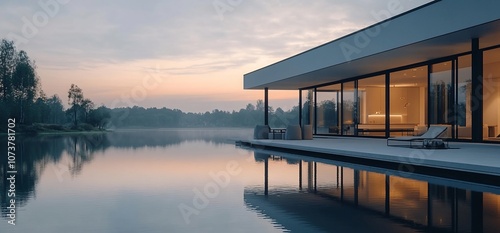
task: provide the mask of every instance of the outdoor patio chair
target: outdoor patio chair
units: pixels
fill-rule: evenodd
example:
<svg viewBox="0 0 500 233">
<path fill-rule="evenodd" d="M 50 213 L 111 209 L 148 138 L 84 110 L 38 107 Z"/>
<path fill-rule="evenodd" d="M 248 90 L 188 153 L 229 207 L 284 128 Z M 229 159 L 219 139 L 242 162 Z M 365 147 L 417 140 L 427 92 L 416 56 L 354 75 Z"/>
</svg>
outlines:
<svg viewBox="0 0 500 233">
<path fill-rule="evenodd" d="M 313 138 L 313 134 L 312 125 L 304 125 L 302 128 L 302 139 L 305 140 L 312 140 Z"/>
<path fill-rule="evenodd" d="M 444 133 L 447 129 L 447 127 L 445 126 L 430 126 L 427 131 L 423 134 L 419 136 L 406 136 L 390 138 L 387 139 L 387 146 L 392 146 L 388 144 L 391 141 L 409 142 L 409 147 L 413 147 L 414 142 L 422 142 L 421 146 L 424 147 L 432 147 L 437 148 L 440 144 L 444 146 L 444 142 L 442 140 L 437 138 Z"/>
<path fill-rule="evenodd" d="M 270 127 L 267 125 L 256 125 L 254 129 L 254 139 L 268 139 L 268 136 L 270 131 Z"/>
<path fill-rule="evenodd" d="M 291 126 L 287 126 L 285 136 L 285 140 L 301 140 L 302 138 L 302 134 L 301 127 L 298 125 L 289 125 Z"/>
</svg>

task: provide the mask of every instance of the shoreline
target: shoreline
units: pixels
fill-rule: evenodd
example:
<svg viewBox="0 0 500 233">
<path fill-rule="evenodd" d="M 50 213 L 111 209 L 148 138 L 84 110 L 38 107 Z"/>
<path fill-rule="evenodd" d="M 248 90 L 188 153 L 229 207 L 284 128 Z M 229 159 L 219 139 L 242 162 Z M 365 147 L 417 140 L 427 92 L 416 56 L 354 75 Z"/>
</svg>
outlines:
<svg viewBox="0 0 500 233">
<path fill-rule="evenodd" d="M 108 133 L 123 130 L 184 130 L 235 130 L 253 130 L 253 128 L 248 127 L 178 127 L 166 128 L 144 127 L 124 127 L 122 128 L 103 129 L 101 130 L 97 129 L 87 130 L 78 130 L 66 128 L 59 130 L 43 128 L 40 128 L 32 130 L 16 130 L 16 135 L 29 135 L 33 136 L 40 135 L 60 135 L 83 134 L 87 134 Z M 0 132 L 0 136 L 4 136 L 9 134 L 7 132 L 2 130 L 2 132 Z"/>
<path fill-rule="evenodd" d="M 33 125 L 18 125 L 14 130 L 16 135 L 43 135 L 66 134 L 82 134 L 101 133 L 105 133 L 110 132 L 113 130 L 105 129 L 99 129 L 94 127 L 90 127 L 85 125 L 80 125 L 76 127 L 72 126 L 59 125 L 55 124 L 35 124 Z M 0 132 L 0 136 L 8 135 L 7 130 Z"/>
<path fill-rule="evenodd" d="M 34 132 L 30 132 L 16 131 L 16 135 L 27 135 L 31 136 L 44 135 L 61 135 L 80 134 L 89 134 L 106 133 L 113 132 L 113 130 L 100 130 L 82 131 L 78 131 L 74 130 L 76 131 L 46 131 Z M 5 136 L 9 134 L 7 133 L 1 132 L 0 135 L 1 136 Z"/>
</svg>

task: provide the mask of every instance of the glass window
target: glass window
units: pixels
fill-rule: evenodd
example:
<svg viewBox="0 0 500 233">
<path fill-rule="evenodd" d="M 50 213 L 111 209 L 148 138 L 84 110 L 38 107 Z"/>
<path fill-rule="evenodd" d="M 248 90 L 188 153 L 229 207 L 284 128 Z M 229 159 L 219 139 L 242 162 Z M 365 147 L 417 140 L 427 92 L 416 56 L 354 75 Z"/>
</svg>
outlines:
<svg viewBox="0 0 500 233">
<path fill-rule="evenodd" d="M 302 90 L 302 94 L 301 92 L 302 98 L 302 120 L 301 125 L 312 125 L 314 122 L 314 93 L 313 89 L 309 89 L 307 90 Z"/>
<path fill-rule="evenodd" d="M 445 137 L 452 137 L 453 116 L 454 100 L 454 89 L 452 81 L 452 63 L 453 62 L 449 61 L 441 63 L 433 64 L 432 69 L 430 74 L 429 101 L 429 118 L 430 116 L 429 123 L 433 125 L 444 125 L 449 126 L 445 133 Z"/>
<path fill-rule="evenodd" d="M 500 49 L 494 49 L 483 52 L 483 60 L 484 64 L 483 71 L 483 137 L 486 140 L 491 140 L 500 141 L 498 127 L 500 123 L 500 57 Z"/>
<path fill-rule="evenodd" d="M 385 137 L 385 105 L 386 101 L 385 92 L 386 91 L 385 84 L 385 75 L 381 75 L 379 76 L 358 80 L 358 93 L 360 118 L 358 128 L 358 136 L 378 136 Z"/>
<path fill-rule="evenodd" d="M 283 90 L 269 90 L 269 113 L 268 117 L 269 123 L 268 123 L 271 128 L 285 128 L 289 125 L 295 125 L 299 124 L 298 119 L 298 108 L 296 109 L 293 107 L 297 105 L 296 99 L 297 91 Z"/>
<path fill-rule="evenodd" d="M 429 120 L 430 124 L 445 124 L 449 123 L 450 112 L 452 111 L 451 106 L 453 106 L 452 68 L 451 61 L 447 61 L 449 62 L 445 62 L 432 65 L 432 70 L 430 76 L 430 88 L 429 86 L 430 96 L 429 106 L 430 112 L 430 118 Z"/>
<path fill-rule="evenodd" d="M 342 105 L 343 127 L 342 135 L 355 135 L 356 131 L 355 128 L 357 127 L 358 121 L 357 95 L 354 81 L 343 84 Z"/>
<path fill-rule="evenodd" d="M 337 135 L 340 134 L 340 110 L 339 112 L 341 84 L 336 84 L 323 87 L 317 89 L 317 121 L 316 134 L 333 134 Z"/>
<path fill-rule="evenodd" d="M 423 66 L 395 72 L 390 74 L 390 131 L 391 136 L 412 135 L 419 135 L 423 133 L 427 130 L 427 89 L 428 71 L 427 66 Z"/>
<path fill-rule="evenodd" d="M 458 58 L 457 83 L 457 88 L 456 90 L 457 94 L 456 113 L 457 137 L 460 139 L 472 139 L 472 121 L 471 98 L 471 78 L 472 74 L 471 65 L 471 55 L 467 55 Z"/>
</svg>

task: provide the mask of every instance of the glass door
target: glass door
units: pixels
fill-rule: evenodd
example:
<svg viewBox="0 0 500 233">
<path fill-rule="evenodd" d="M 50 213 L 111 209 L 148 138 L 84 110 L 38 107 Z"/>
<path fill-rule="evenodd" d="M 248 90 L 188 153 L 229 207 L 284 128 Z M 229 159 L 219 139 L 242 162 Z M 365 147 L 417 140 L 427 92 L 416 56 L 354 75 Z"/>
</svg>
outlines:
<svg viewBox="0 0 500 233">
<path fill-rule="evenodd" d="M 342 94 L 342 135 L 357 135 L 357 130 L 359 115 L 357 91 L 355 80 L 351 82 L 343 83 Z"/>
<path fill-rule="evenodd" d="M 390 96 L 389 100 L 390 107 L 389 124 L 390 136 L 393 137 L 407 135 L 421 135 L 427 131 L 428 123 L 428 110 L 428 78 L 429 74 L 427 65 L 398 71 L 390 73 Z"/>
<path fill-rule="evenodd" d="M 317 106 L 316 123 L 317 121 L 316 130 L 316 134 L 328 134 L 339 135 L 341 134 L 340 125 L 340 107 L 341 84 L 336 84 L 323 87 L 317 88 Z"/>
<path fill-rule="evenodd" d="M 482 98 L 483 102 L 483 140 L 500 142 L 500 133 L 499 129 L 500 123 L 500 48 L 490 50 L 484 51 L 483 56 L 484 61 L 483 68 L 483 94 Z"/>
<path fill-rule="evenodd" d="M 472 114 L 471 97 L 472 83 L 471 79 L 472 75 L 471 60 L 471 55 L 466 55 L 458 58 L 456 68 L 457 80 L 455 88 L 456 100 L 456 108 L 455 123 L 456 128 L 454 138 L 469 140 L 473 139 L 472 138 Z"/>
<path fill-rule="evenodd" d="M 443 125 L 449 128 L 444 132 L 445 137 L 452 138 L 454 134 L 455 120 L 454 103 L 455 103 L 453 71 L 454 61 L 448 61 L 431 65 L 429 77 L 429 125 Z"/>
</svg>

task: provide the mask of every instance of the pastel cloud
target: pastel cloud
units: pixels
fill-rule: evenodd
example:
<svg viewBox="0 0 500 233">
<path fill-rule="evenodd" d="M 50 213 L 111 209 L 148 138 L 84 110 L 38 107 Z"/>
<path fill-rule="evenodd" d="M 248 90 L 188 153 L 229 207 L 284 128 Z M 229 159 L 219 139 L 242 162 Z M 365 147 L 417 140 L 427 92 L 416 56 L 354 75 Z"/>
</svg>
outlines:
<svg viewBox="0 0 500 233">
<path fill-rule="evenodd" d="M 396 1 L 406 11 L 430 0 L 388 0 L 379 1 L 359 0 L 319 0 L 315 1 L 295 0 L 286 1 L 276 0 L 235 1 L 221 0 L 150 0 L 146 2 L 128 0 L 112 1 L 40 0 L 39 2 L 27 1 L 0 1 L 0 35 L 23 35 L 24 19 L 33 20 L 33 16 L 40 12 L 47 12 L 42 5 L 59 3 L 59 8 L 27 43 L 20 44 L 18 48 L 26 50 L 36 62 L 45 92 L 50 95 L 56 93 L 64 98 L 70 84 L 75 83 L 82 87 L 87 96 L 97 103 L 109 104 L 138 85 L 150 69 L 157 68 L 166 79 L 154 90 L 148 90 L 148 97 L 136 104 L 146 106 L 169 107 L 180 101 L 184 101 L 180 108 L 187 111 L 206 111 L 208 107 L 229 110 L 235 108 L 236 104 L 223 104 L 235 101 L 243 107 L 261 96 L 256 91 L 242 91 L 242 75 L 246 73 L 334 39 L 376 22 L 373 12 L 381 11 Z M 213 104 L 198 105 L 196 100 L 209 100 Z M 227 6 L 221 13 L 213 4 Z"/>
</svg>

